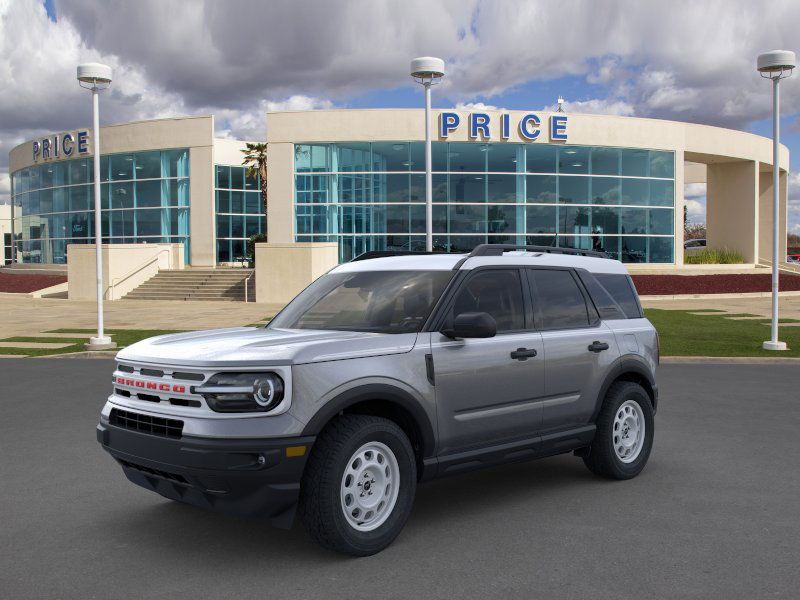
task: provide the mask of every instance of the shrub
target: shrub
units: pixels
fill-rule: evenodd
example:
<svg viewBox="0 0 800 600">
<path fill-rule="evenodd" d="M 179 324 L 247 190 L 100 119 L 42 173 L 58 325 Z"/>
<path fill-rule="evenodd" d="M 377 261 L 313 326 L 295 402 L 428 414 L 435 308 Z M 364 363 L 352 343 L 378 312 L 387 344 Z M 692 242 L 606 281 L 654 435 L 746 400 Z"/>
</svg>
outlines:
<svg viewBox="0 0 800 600">
<path fill-rule="evenodd" d="M 701 250 L 687 255 L 686 254 L 684 264 L 740 264 L 744 263 L 744 258 L 742 254 L 737 251 L 726 248 L 718 249 L 705 248 Z"/>
<path fill-rule="evenodd" d="M 249 264 L 251 267 L 255 265 L 255 243 L 262 243 L 267 241 L 267 235 L 263 233 L 251 236 L 247 241 L 246 252 Z"/>
</svg>

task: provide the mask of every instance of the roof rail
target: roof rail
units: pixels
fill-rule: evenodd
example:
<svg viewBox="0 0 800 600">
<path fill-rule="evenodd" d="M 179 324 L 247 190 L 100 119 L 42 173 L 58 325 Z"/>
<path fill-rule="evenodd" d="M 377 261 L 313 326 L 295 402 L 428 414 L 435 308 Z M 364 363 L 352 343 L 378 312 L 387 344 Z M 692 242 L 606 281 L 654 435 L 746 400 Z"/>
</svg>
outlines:
<svg viewBox="0 0 800 600">
<path fill-rule="evenodd" d="M 413 251 L 408 251 L 404 250 L 396 251 L 387 250 L 387 251 L 374 250 L 365 252 L 351 259 L 351 262 L 361 261 L 366 260 L 379 258 L 399 256 L 418 255 L 422 255 L 441 254 L 441 252 Z"/>
<path fill-rule="evenodd" d="M 505 252 L 521 250 L 532 252 L 575 255 L 599 258 L 608 258 L 607 254 L 601 251 L 587 250 L 575 248 L 531 245 L 499 244 L 480 244 L 474 248 L 468 257 L 485 256 L 500 256 Z"/>
</svg>

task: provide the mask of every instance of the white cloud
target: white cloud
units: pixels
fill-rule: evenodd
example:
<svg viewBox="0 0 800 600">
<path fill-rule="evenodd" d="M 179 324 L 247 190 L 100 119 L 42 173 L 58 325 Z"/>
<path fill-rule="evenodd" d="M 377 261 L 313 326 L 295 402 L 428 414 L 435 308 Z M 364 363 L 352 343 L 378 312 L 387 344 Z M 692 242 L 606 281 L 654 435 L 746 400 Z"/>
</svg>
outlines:
<svg viewBox="0 0 800 600">
<path fill-rule="evenodd" d="M 472 111 L 489 110 L 504 110 L 494 105 L 486 104 L 482 102 L 458 102 L 455 106 L 456 110 Z"/>
<path fill-rule="evenodd" d="M 705 183 L 690 183 L 684 185 L 684 197 L 696 199 L 701 197 L 705 198 L 706 194 L 707 184 Z"/>
<path fill-rule="evenodd" d="M 623 116 L 634 116 L 635 110 L 631 104 L 621 100 L 597 99 L 588 99 L 590 100 L 574 101 L 565 100 L 563 107 L 564 112 L 569 113 L 599 114 Z M 545 110 L 553 111 L 557 108 L 556 104 L 545 106 Z"/>
<path fill-rule="evenodd" d="M 281 101 L 262 100 L 248 110 L 216 109 L 215 114 L 217 135 L 221 137 L 250 140 L 263 140 L 265 136 L 265 114 L 269 111 L 282 111 L 328 109 L 334 106 L 332 101 L 322 98 L 311 97 L 303 95 L 294 95 Z"/>
<path fill-rule="evenodd" d="M 706 206 L 704 200 L 703 202 L 692 199 L 687 199 L 685 202 L 689 219 L 692 223 L 705 223 L 706 217 Z"/>
</svg>

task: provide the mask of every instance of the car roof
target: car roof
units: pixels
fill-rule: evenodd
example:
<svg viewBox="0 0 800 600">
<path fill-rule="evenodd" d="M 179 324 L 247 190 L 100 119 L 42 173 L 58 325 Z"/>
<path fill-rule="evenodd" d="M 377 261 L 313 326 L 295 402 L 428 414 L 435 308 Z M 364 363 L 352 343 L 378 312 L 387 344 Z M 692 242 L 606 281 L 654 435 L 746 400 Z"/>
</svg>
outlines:
<svg viewBox="0 0 800 600">
<path fill-rule="evenodd" d="M 447 253 L 408 255 L 375 258 L 350 262 L 338 266 L 331 272 L 342 273 L 370 271 L 412 270 L 453 270 L 457 265 L 460 270 L 467 270 L 487 266 L 540 266 L 582 268 L 594 273 L 627 274 L 627 270 L 621 262 L 613 259 L 543 252 L 513 251 L 497 256 L 469 256 L 465 254 L 451 254 Z"/>
</svg>

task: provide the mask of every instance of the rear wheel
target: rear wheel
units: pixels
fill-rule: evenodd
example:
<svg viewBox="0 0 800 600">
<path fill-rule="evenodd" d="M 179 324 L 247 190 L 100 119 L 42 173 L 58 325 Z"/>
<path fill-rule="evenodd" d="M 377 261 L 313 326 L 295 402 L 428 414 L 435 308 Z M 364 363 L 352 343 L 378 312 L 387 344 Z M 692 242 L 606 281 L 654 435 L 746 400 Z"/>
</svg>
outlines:
<svg viewBox="0 0 800 600">
<path fill-rule="evenodd" d="M 416 463 L 413 450 L 405 433 L 393 422 L 383 418 L 365 415 L 343 415 L 332 421 L 320 435 L 315 444 L 302 480 L 299 509 L 304 525 L 310 536 L 323 546 L 334 551 L 357 556 L 371 555 L 387 547 L 401 531 L 410 513 L 416 489 Z"/>
<path fill-rule="evenodd" d="M 588 453 L 583 459 L 585 464 L 593 473 L 606 477 L 620 480 L 635 477 L 643 470 L 647 462 L 653 444 L 654 424 L 652 406 L 648 393 L 639 385 L 633 382 L 621 381 L 613 384 L 607 394 L 597 420 L 597 433 Z"/>
</svg>

